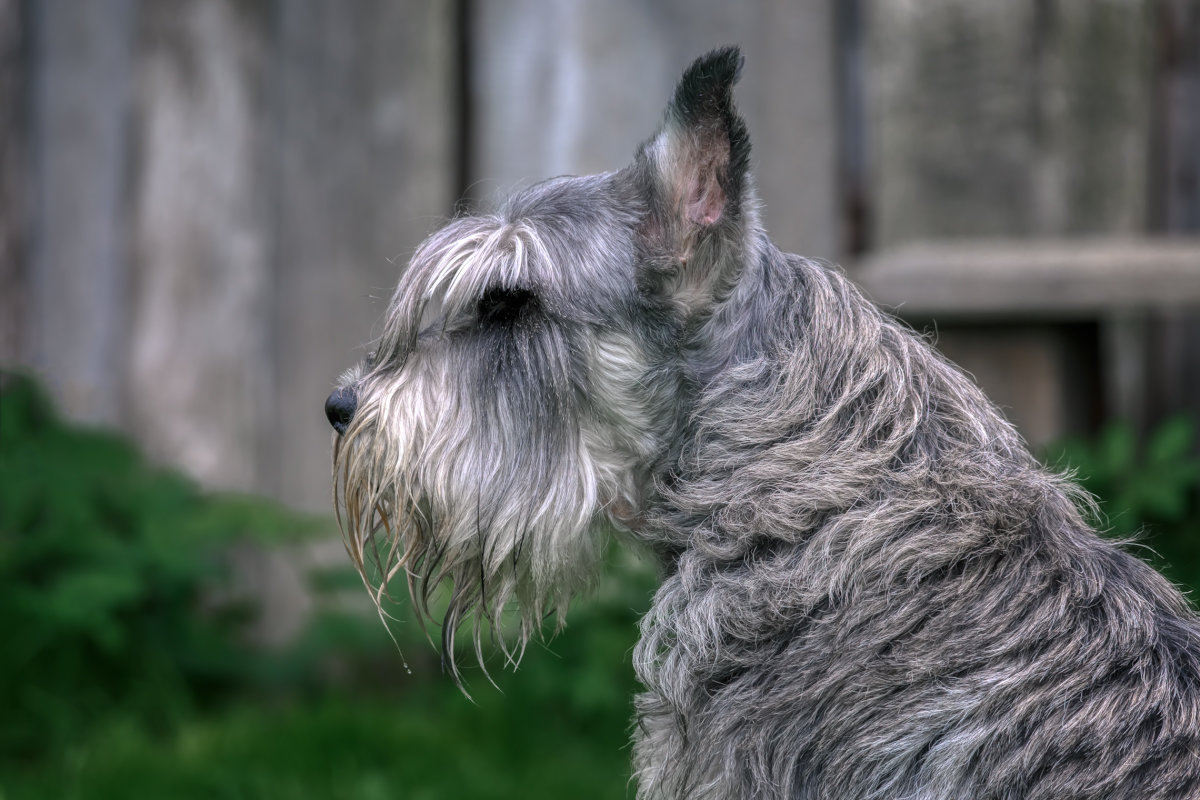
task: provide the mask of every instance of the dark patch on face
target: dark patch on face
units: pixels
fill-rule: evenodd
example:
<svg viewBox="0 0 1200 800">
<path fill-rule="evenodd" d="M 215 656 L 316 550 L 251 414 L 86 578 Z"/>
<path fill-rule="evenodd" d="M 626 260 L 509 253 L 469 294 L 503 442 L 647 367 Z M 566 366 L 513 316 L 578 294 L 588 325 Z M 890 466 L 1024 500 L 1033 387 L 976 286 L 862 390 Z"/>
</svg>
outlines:
<svg viewBox="0 0 1200 800">
<path fill-rule="evenodd" d="M 491 418 L 499 403 L 508 408 L 496 421 L 508 418 L 530 426 L 558 427 L 552 424 L 562 415 L 568 399 L 570 362 L 566 326 L 563 321 L 553 319 L 534 290 L 524 287 L 493 286 L 484 291 L 477 304 L 478 321 L 461 341 L 464 357 L 474 361 L 474 372 L 483 391 L 476 397 L 486 418 Z"/>
<path fill-rule="evenodd" d="M 541 303 L 534 291 L 521 287 L 510 287 L 494 286 L 487 289 L 478 301 L 477 308 L 478 319 L 481 325 L 500 327 L 511 327 L 541 312 Z"/>
</svg>

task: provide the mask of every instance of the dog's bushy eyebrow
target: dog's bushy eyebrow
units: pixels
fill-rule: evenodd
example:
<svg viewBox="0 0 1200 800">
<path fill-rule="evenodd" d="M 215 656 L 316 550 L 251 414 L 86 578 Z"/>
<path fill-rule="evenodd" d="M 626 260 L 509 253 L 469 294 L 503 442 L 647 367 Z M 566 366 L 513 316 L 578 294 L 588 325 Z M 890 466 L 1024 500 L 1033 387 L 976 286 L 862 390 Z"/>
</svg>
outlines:
<svg viewBox="0 0 1200 800">
<path fill-rule="evenodd" d="M 441 247 L 432 252 L 430 262 L 418 285 L 422 299 L 441 293 L 446 306 L 454 308 L 467 308 L 493 288 L 506 286 L 517 287 L 548 279 L 547 273 L 552 267 L 552 259 L 538 229 L 522 220 L 511 222 L 492 218 L 471 233 L 466 240 L 444 241 Z"/>
</svg>

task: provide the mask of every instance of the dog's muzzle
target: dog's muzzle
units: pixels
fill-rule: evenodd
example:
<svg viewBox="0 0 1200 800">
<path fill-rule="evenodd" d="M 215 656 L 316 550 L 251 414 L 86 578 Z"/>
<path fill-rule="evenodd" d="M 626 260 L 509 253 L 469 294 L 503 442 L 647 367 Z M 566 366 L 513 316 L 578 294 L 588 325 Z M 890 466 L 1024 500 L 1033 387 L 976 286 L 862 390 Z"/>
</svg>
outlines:
<svg viewBox="0 0 1200 800">
<path fill-rule="evenodd" d="M 344 434 L 349 424 L 352 420 L 357 407 L 357 395 L 352 387 L 344 387 L 336 390 L 330 394 L 325 403 L 325 414 L 331 425 L 339 435 Z"/>
</svg>

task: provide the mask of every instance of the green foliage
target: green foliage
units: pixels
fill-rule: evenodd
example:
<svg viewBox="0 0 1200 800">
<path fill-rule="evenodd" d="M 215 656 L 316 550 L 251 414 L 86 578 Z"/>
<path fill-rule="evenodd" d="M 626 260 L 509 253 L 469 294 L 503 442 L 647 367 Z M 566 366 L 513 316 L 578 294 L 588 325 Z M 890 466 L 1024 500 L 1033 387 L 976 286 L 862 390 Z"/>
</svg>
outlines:
<svg viewBox="0 0 1200 800">
<path fill-rule="evenodd" d="M 174 736 L 154 738 L 137 726 L 115 724 L 69 755 L 55 769 L 19 768 L 0 778 L 0 792 L 6 800 L 124 800 L 131 797 L 190 799 L 287 800 L 440 800 L 560 798 L 627 798 L 629 763 L 627 720 L 632 713 L 627 701 L 607 715 L 606 724 L 581 724 L 550 703 L 521 704 L 520 699 L 491 692 L 493 700 L 476 707 L 445 686 L 422 693 L 375 699 L 338 696 L 278 707 L 245 704 L 186 722 Z"/>
<path fill-rule="evenodd" d="M 1166 421 L 1141 444 L 1132 426 L 1120 423 L 1109 424 L 1093 441 L 1069 440 L 1049 449 L 1047 463 L 1072 470 L 1083 487 L 1097 497 L 1100 516 L 1092 521 L 1098 528 L 1119 536 L 1135 535 L 1161 555 L 1165 563 L 1159 564 L 1169 576 L 1195 589 L 1200 588 L 1200 458 L 1196 454 L 1197 431 L 1195 421 L 1185 416 Z"/>
<path fill-rule="evenodd" d="M 466 644 L 458 655 L 473 701 L 466 700 L 439 667 L 437 650 L 428 644 L 398 586 L 389 631 L 367 610 L 361 583 L 347 564 L 312 572 L 319 611 L 289 650 L 267 654 L 247 643 L 243 631 L 254 609 L 232 591 L 228 554 L 233 546 L 284 547 L 304 534 L 329 530 L 328 523 L 298 518 L 260 500 L 205 495 L 179 476 L 149 467 L 130 445 L 114 435 L 65 426 L 28 378 L 0 374 L 0 622 L 6 638 L 0 654 L 0 799 L 56 797 L 88 800 L 142 796 L 184 798 L 504 798 L 628 796 L 631 697 L 637 688 L 629 657 L 655 582 L 651 570 L 614 550 L 598 592 L 571 609 L 567 630 L 545 642 L 533 642 L 515 674 L 497 656 L 490 664 L 493 689 Z M 1093 441 L 1069 441 L 1049 452 L 1049 463 L 1073 470 L 1100 502 L 1099 526 L 1123 535 L 1137 532 L 1170 562 L 1170 575 L 1200 587 L 1200 472 L 1194 424 L 1176 419 L 1155 432 L 1142 447 L 1128 426 L 1111 426 Z"/>
<path fill-rule="evenodd" d="M 390 633 L 365 606 L 365 591 L 348 565 L 318 570 L 310 575 L 319 609 L 292 647 L 267 653 L 247 642 L 245 629 L 255 610 L 234 592 L 229 559 L 231 548 L 288 546 L 304 534 L 330 531 L 328 521 L 302 519 L 256 499 L 206 495 L 180 476 L 150 467 L 128 443 L 111 433 L 75 428 L 60 421 L 35 385 L 25 377 L 0 374 L 0 622 L 6 635 L 0 658 L 0 798 L 233 797 L 241 798 L 512 797 L 611 797 L 626 794 L 631 697 L 636 688 L 629 655 L 655 580 L 648 569 L 617 554 L 596 595 L 572 608 L 568 630 L 548 641 L 532 643 L 518 672 L 506 671 L 500 657 L 489 664 L 496 690 L 477 667 L 463 670 L 475 700 L 469 702 L 441 671 L 438 657 L 403 601 L 394 607 Z M 467 650 L 458 655 L 465 668 L 475 657 Z"/>
<path fill-rule="evenodd" d="M 491 669 L 497 687 L 490 686 L 477 668 L 464 669 L 475 699 L 469 702 L 439 669 L 435 652 L 419 635 L 411 618 L 397 620 L 411 673 L 405 672 L 394 648 L 378 654 L 374 665 L 385 677 L 359 674 L 341 690 L 243 700 L 185 718 L 169 731 L 151 731 L 137 719 L 116 717 L 50 762 L 0 764 L 0 796 L 7 800 L 31 800 L 47 797 L 87 800 L 130 797 L 286 799 L 468 798 L 607 798 L 628 796 L 631 697 L 637 689 L 629 656 L 653 578 L 645 569 L 622 562 L 595 595 L 571 611 L 569 627 L 549 641 L 532 643 L 519 670 Z M 347 627 L 373 644 L 384 629 L 374 617 L 360 617 Z M 364 670 L 364 643 L 337 639 L 332 652 L 344 654 L 347 647 L 357 648 L 354 668 Z"/>
<path fill-rule="evenodd" d="M 240 635 L 252 609 L 231 594 L 227 548 L 236 542 L 280 543 L 315 529 L 313 523 L 252 498 L 206 496 L 183 477 L 149 467 L 130 445 L 113 434 L 63 424 L 32 380 L 14 373 L 0 374 L 0 630 L 4 630 L 4 647 L 0 651 L 0 706 L 5 718 L 0 730 L 0 754 L 49 752 L 86 734 L 92 723 L 117 710 L 163 728 L 236 684 L 246 682 L 261 663 L 247 657 Z"/>
</svg>

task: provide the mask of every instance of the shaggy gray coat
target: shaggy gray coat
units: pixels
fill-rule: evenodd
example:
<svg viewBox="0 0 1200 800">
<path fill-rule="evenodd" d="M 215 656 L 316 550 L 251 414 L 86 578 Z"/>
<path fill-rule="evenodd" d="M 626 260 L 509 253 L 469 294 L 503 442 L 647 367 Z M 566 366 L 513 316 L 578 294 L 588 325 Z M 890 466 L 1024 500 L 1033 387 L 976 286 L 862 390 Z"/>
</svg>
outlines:
<svg viewBox="0 0 1200 800">
<path fill-rule="evenodd" d="M 1079 516 L 1077 490 L 1036 463 L 1004 420 L 968 379 L 909 331 L 876 310 L 840 275 L 819 264 L 780 253 L 763 240 L 760 258 L 742 279 L 762 288 L 747 297 L 774 299 L 768 308 L 738 310 L 736 297 L 722 326 L 749 319 L 769 345 L 703 379 L 676 472 L 651 514 L 651 537 L 674 548 L 667 576 L 644 620 L 634 662 L 648 691 L 637 700 L 641 731 L 636 753 L 642 786 L 672 797 L 883 798 L 1200 798 L 1200 628 L 1182 596 L 1150 567 L 1096 536 Z M 738 341 L 749 335 L 722 330 L 704 335 Z"/>
<path fill-rule="evenodd" d="M 454 220 L 424 243 L 400 280 L 377 351 L 344 378 L 325 409 L 336 430 L 335 488 L 350 552 L 359 569 L 376 557 L 387 575 L 405 574 L 421 612 L 439 583 L 453 585 L 442 631 L 447 652 L 462 621 L 496 621 L 507 603 L 519 606 L 522 642 L 590 580 L 603 539 L 615 528 L 656 552 L 664 573 L 633 658 L 646 691 L 638 697 L 634 761 L 639 797 L 879 800 L 1200 798 L 1200 623 L 1179 592 L 1151 569 L 1087 528 L 1078 490 L 1036 463 L 1013 430 L 973 384 L 915 334 L 875 308 L 835 269 L 776 250 L 758 223 L 745 125 L 731 103 L 741 55 L 729 48 L 699 59 L 682 77 L 661 129 L 619 173 L 553 180 L 517 194 L 495 213 Z"/>
</svg>

